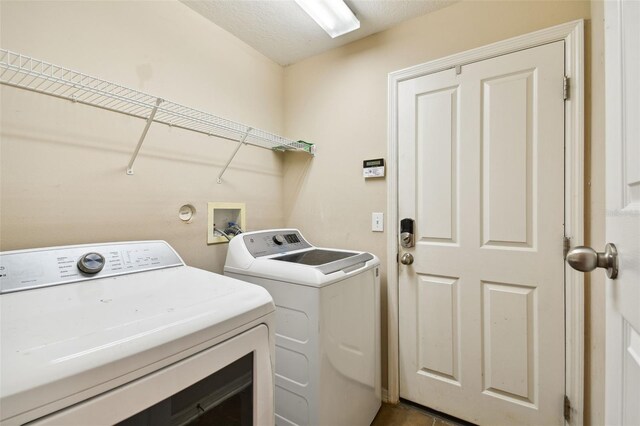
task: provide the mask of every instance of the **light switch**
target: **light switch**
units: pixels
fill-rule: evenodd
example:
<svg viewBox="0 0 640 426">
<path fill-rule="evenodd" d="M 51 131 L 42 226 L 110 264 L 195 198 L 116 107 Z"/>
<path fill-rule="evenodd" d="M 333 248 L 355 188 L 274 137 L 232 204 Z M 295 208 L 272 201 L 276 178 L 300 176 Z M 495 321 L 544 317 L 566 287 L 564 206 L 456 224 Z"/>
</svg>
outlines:
<svg viewBox="0 0 640 426">
<path fill-rule="evenodd" d="M 379 212 L 375 212 L 373 213 L 372 214 L 372 231 L 377 232 L 383 232 L 384 230 L 384 218 L 383 213 Z"/>
</svg>

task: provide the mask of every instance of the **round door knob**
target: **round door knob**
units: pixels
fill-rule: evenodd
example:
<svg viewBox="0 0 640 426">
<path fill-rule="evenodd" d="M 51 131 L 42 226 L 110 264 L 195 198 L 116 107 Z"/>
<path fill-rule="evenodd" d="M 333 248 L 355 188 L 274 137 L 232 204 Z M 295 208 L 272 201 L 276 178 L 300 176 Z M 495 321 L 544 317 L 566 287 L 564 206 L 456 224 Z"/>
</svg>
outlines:
<svg viewBox="0 0 640 426">
<path fill-rule="evenodd" d="M 274 243 L 278 245 L 282 245 L 285 241 L 284 237 L 281 235 L 276 235 L 272 237 Z"/>
<path fill-rule="evenodd" d="M 105 258 L 100 254 L 95 252 L 91 252 L 84 255 L 80 258 L 77 264 L 78 269 L 85 273 L 90 274 L 95 274 L 101 271 L 105 264 Z"/>
<path fill-rule="evenodd" d="M 583 246 L 577 246 L 569 251 L 566 258 L 568 263 L 574 269 L 583 272 L 590 272 L 597 268 L 603 268 L 607 270 L 607 276 L 611 279 L 615 279 L 618 274 L 618 265 L 617 250 L 614 244 L 607 244 L 603 253 L 599 253 L 589 247 Z"/>
<path fill-rule="evenodd" d="M 412 254 L 410 253 L 404 253 L 401 257 L 400 262 L 405 265 L 410 265 L 414 262 L 414 258 Z"/>
</svg>

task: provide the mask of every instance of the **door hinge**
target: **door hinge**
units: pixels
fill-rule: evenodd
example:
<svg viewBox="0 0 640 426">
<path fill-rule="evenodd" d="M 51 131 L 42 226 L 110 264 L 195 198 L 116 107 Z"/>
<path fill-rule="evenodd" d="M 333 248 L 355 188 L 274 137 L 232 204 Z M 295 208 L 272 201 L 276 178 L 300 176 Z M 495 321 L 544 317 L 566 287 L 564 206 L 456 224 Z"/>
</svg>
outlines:
<svg viewBox="0 0 640 426">
<path fill-rule="evenodd" d="M 564 236 L 563 241 L 563 258 L 566 259 L 566 258 L 571 246 L 571 241 L 570 237 L 566 236 Z"/>
<path fill-rule="evenodd" d="M 565 394 L 564 399 L 564 418 L 566 422 L 570 422 L 571 414 L 571 407 L 569 398 Z"/>
<path fill-rule="evenodd" d="M 566 76 L 564 76 L 563 83 L 563 98 L 564 100 L 568 100 L 570 95 L 570 78 Z"/>
</svg>

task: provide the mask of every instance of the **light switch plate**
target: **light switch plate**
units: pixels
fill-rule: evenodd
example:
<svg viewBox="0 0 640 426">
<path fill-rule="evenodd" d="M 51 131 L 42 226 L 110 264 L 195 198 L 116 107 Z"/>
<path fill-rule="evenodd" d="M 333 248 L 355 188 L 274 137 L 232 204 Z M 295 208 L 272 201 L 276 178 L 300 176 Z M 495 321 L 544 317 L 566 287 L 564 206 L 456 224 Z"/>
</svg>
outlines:
<svg viewBox="0 0 640 426">
<path fill-rule="evenodd" d="M 384 230 L 384 217 L 383 213 L 379 212 L 375 212 L 373 213 L 372 214 L 372 231 L 377 232 L 383 232 Z"/>
</svg>

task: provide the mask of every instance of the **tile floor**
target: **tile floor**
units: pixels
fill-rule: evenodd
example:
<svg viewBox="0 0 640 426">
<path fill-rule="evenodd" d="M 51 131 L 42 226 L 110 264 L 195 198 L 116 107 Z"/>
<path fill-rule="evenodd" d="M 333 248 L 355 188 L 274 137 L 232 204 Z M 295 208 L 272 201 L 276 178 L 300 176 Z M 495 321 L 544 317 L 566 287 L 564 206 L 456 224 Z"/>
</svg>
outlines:
<svg viewBox="0 0 640 426">
<path fill-rule="evenodd" d="M 371 426 L 462 426 L 462 424 L 453 421 L 425 411 L 415 407 L 402 403 L 396 405 L 383 403 L 381 408 L 374 420 Z"/>
</svg>

